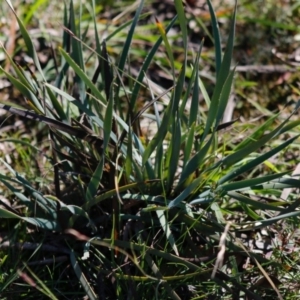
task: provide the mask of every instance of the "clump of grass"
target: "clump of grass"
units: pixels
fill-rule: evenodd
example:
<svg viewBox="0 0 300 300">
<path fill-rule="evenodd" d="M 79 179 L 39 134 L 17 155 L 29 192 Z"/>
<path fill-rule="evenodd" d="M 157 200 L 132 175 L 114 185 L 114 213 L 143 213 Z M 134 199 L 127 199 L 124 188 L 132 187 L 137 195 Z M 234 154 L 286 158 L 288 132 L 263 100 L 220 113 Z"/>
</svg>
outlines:
<svg viewBox="0 0 300 300">
<path fill-rule="evenodd" d="M 13 284 L 18 284 L 18 290 L 35 298 L 41 292 L 51 298 L 87 296 L 91 299 L 144 299 L 148 294 L 160 299 L 232 298 L 244 296 L 261 300 L 269 287 L 280 298 L 278 273 L 279 263 L 255 252 L 239 236 L 246 233 L 278 224 L 299 215 L 297 196 L 290 191 L 286 200 L 279 199 L 283 190 L 299 188 L 299 181 L 290 171 L 271 159 L 295 144 L 300 136 L 292 131 L 299 125 L 299 121 L 289 121 L 298 112 L 299 102 L 295 106 L 291 114 L 279 123 L 280 113 L 272 115 L 263 123 L 244 133 L 236 120 L 222 122 L 236 72 L 231 67 L 235 34 L 236 6 L 233 12 L 226 46 L 223 54 L 218 24 L 211 2 L 208 0 L 215 45 L 216 83 L 210 96 L 200 75 L 202 43 L 195 55 L 191 69 L 188 68 L 189 47 L 185 13 L 182 1 L 175 0 L 177 16 L 166 26 L 156 19 L 156 27 L 160 35 L 152 45 L 136 76 L 131 75 L 129 59 L 138 22 L 143 16 L 143 0 L 137 7 L 133 19 L 125 25 L 115 29 L 104 39 L 99 36 L 94 0 L 90 8 L 94 38 L 94 49 L 85 43 L 88 30 L 83 30 L 83 10 L 75 11 L 72 0 L 64 12 L 64 34 L 51 75 L 45 73 L 41 66 L 31 38 L 9 1 L 8 5 L 15 15 L 28 52 L 35 64 L 36 74 L 30 73 L 18 65 L 7 55 L 14 72 L 2 71 L 26 99 L 31 111 L 2 103 L 0 107 L 16 115 L 47 125 L 49 141 L 46 158 L 51 167 L 53 190 L 42 192 L 21 173 L 15 170 L 5 158 L 0 159 L 4 171 L 0 175 L 0 180 L 9 199 L 15 199 L 16 206 L 5 203 L 0 208 L 0 216 L 9 221 L 7 226 L 13 226 L 14 233 L 3 247 L 14 249 L 6 254 L 11 257 L 24 240 L 23 251 L 34 251 L 21 257 L 25 265 L 18 261 L 11 274 L 2 276 L 2 293 L 13 294 Z M 173 84 L 168 90 L 156 89 L 146 75 L 160 47 L 164 48 L 164 55 L 169 65 L 169 74 Z M 183 58 L 179 69 L 175 60 L 168 32 L 176 22 L 180 28 Z M 128 31 L 118 58 L 114 60 L 109 51 L 110 44 L 125 27 Z M 141 129 L 142 117 L 153 120 L 156 130 L 153 136 L 146 136 Z M 45 263 L 41 258 L 46 252 L 52 255 L 52 269 L 32 269 L 29 264 L 36 266 Z M 141 107 L 139 96 L 146 92 L 151 98 Z M 205 98 L 206 112 L 199 105 L 200 93 Z M 280 135 L 286 135 L 286 140 L 276 144 Z M 235 128 L 232 134 L 223 131 L 227 128 Z M 163 113 L 159 109 L 160 101 L 164 106 Z"/>
</svg>

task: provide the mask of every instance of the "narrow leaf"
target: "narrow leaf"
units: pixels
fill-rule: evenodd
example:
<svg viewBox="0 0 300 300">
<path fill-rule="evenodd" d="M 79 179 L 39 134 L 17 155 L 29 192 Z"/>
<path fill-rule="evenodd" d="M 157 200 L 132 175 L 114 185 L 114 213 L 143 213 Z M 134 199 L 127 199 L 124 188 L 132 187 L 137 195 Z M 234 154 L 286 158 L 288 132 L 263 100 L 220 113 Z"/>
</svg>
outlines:
<svg viewBox="0 0 300 300">
<path fill-rule="evenodd" d="M 299 137 L 300 135 L 297 135 L 271 150 L 264 154 L 263 154 L 242 166 L 233 170 L 224 176 L 219 180 L 217 184 L 220 185 L 233 179 L 245 172 L 255 167 L 271 157 L 277 153 L 284 149 Z"/>
<path fill-rule="evenodd" d="M 76 275 L 81 285 L 87 294 L 88 298 L 92 300 L 96 300 L 98 298 L 90 285 L 83 272 L 82 271 L 73 251 L 71 251 L 70 254 L 70 261 Z"/>
<path fill-rule="evenodd" d="M 179 254 L 175 241 L 174 237 L 170 229 L 168 222 L 164 213 L 164 210 L 156 210 L 156 213 L 158 217 L 160 223 L 165 233 L 168 240 L 176 255 L 179 256 Z"/>
<path fill-rule="evenodd" d="M 44 81 L 46 81 L 46 79 L 44 77 L 43 73 L 39 60 L 38 56 L 35 50 L 34 45 L 24 25 L 20 19 L 17 15 L 10 1 L 8 0 L 6 0 L 10 7 L 17 20 L 19 27 L 27 48 L 30 56 L 33 58 L 35 65 L 37 68 Z"/>
<path fill-rule="evenodd" d="M 214 9 L 210 0 L 206 0 L 208 5 L 211 18 L 211 22 L 212 26 L 214 41 L 215 53 L 216 69 L 216 73 L 218 77 L 218 75 L 221 67 L 222 53 L 221 43 L 221 39 L 218 22 L 216 17 Z"/>
</svg>

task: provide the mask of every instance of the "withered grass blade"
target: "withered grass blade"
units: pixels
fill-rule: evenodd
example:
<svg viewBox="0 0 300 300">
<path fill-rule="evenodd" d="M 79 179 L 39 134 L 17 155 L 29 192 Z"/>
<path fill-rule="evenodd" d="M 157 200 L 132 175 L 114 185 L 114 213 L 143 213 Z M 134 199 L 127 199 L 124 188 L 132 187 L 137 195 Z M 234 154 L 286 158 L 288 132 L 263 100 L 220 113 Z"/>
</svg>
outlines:
<svg viewBox="0 0 300 300">
<path fill-rule="evenodd" d="M 22 110 L 8 105 L 0 104 L 0 108 L 12 113 L 13 114 L 23 117 L 27 119 L 43 122 L 52 128 L 59 130 L 74 136 L 79 139 L 86 141 L 93 144 L 97 144 L 98 147 L 100 147 L 99 149 L 103 148 L 103 140 L 97 136 L 93 136 L 88 132 L 78 128 L 75 128 L 62 122 L 53 119 L 40 115 L 28 110 Z"/>
</svg>

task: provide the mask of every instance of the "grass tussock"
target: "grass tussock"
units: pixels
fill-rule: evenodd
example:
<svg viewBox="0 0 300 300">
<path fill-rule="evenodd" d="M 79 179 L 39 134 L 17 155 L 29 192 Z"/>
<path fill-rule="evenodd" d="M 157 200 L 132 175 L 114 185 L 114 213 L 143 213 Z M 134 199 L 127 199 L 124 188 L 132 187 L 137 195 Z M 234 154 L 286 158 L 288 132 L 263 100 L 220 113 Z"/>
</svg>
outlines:
<svg viewBox="0 0 300 300">
<path fill-rule="evenodd" d="M 1 92 L 0 163 L 0 215 L 1 219 L 0 244 L 0 289 L 3 299 L 83 299 L 232 299 L 294 299 L 298 297 L 299 199 L 299 106 L 294 63 L 279 64 L 260 54 L 258 36 L 247 36 L 251 28 L 261 26 L 262 39 L 272 30 L 272 38 L 283 38 L 282 32 L 294 33 L 298 30 L 293 23 L 286 24 L 287 16 L 275 22 L 271 17 L 280 14 L 273 5 L 266 4 L 263 10 L 266 18 L 257 18 L 257 6 L 248 3 L 216 9 L 216 2 L 208 0 L 201 9 L 194 1 L 154 4 L 146 2 L 107 1 L 102 3 L 70 1 L 60 10 L 55 4 L 38 1 L 26 10 L 26 2 L 18 10 L 7 0 L 1 4 L 12 17 L 11 38 L 2 45 L 3 61 L 1 68 L 1 80 L 5 85 Z M 288 58 L 279 53 L 292 50 L 271 40 L 263 49 L 272 46 L 276 57 L 287 63 Z M 41 9 L 57 11 L 58 24 L 51 28 Z M 238 56 L 242 51 L 256 53 L 253 62 Z M 262 96 L 278 97 L 277 104 L 262 101 Z M 297 4 L 290 7 L 290 16 L 296 19 Z"/>
</svg>

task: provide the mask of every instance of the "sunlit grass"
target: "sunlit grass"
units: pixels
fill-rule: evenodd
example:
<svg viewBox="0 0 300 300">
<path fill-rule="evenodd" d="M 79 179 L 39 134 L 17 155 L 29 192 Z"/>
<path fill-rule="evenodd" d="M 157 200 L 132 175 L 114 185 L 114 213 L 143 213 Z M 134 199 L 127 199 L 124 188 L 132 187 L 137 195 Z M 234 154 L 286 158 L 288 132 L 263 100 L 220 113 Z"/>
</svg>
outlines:
<svg viewBox="0 0 300 300">
<path fill-rule="evenodd" d="M 149 295 L 156 299 L 231 299 L 238 296 L 256 299 L 295 299 L 297 292 L 297 252 L 289 249 L 298 248 L 297 230 L 299 219 L 297 191 L 299 185 L 297 168 L 299 150 L 298 107 L 295 96 L 298 92 L 289 85 L 298 78 L 285 76 L 281 73 L 270 76 L 260 73 L 233 72 L 232 64 L 272 64 L 271 51 L 272 41 L 265 47 L 267 60 L 258 53 L 259 37 L 249 37 L 249 44 L 245 43 L 243 28 L 250 29 L 255 25 L 262 38 L 271 34 L 283 38 L 282 30 L 295 35 L 296 30 L 290 20 L 285 25 L 285 19 L 297 11 L 297 7 L 291 7 L 290 12 L 274 23 L 270 17 L 280 14 L 270 0 L 263 8 L 264 17 L 271 21 L 258 22 L 259 7 L 256 2 L 238 4 L 236 24 L 234 7 L 229 5 L 204 13 L 185 6 L 179 0 L 175 2 L 178 19 L 155 20 L 150 3 L 115 2 L 112 8 L 92 2 L 67 6 L 56 15 L 59 21 L 52 26 L 59 35 L 44 34 L 49 61 L 42 63 L 40 49 L 35 45 L 36 37 L 30 29 L 34 26 L 44 30 L 53 21 L 45 19 L 43 9 L 57 11 L 55 4 L 41 1 L 40 5 L 24 6 L 16 14 L 21 33 L 3 68 L 2 78 L 8 78 L 20 94 L 8 100 L 9 87 L 3 91 L 2 103 L 13 107 L 3 107 L 15 117 L 2 121 L 0 183 L 1 200 L 0 213 L 2 218 L 0 251 L 4 253 L 0 265 L 1 294 L 14 298 L 16 294 L 35 299 L 44 295 L 52 299 L 73 299 L 87 295 L 91 299 L 142 299 Z M 199 42 L 191 44 L 191 19 L 200 27 Z M 148 119 L 155 123 L 152 134 L 140 127 Z M 248 56 L 243 63 L 235 54 L 244 50 Z M 223 118 L 228 105 L 233 105 L 233 114 Z M 289 97 L 283 100 L 277 92 L 281 87 Z M 263 241 L 273 250 L 261 249 Z M 21 108 L 32 110 L 25 114 Z M 255 249 L 250 245 L 252 240 L 256 245 Z M 216 43 L 212 47 L 212 35 Z"/>
</svg>

